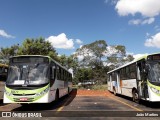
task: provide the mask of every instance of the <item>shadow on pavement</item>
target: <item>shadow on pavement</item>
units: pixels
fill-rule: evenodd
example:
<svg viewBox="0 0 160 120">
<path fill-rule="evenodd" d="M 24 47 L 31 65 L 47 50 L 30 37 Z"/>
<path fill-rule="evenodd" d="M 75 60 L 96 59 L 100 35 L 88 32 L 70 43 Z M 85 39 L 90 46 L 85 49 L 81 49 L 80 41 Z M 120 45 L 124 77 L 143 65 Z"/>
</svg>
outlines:
<svg viewBox="0 0 160 120">
<path fill-rule="evenodd" d="M 156 109 L 159 109 L 160 107 L 160 102 L 151 102 L 143 100 L 140 100 L 138 104 L 140 104 L 144 106 Z M 128 97 L 123 95 L 117 94 L 116 96 L 120 97 L 133 102 L 132 98 L 130 97 Z"/>
<path fill-rule="evenodd" d="M 159 109 L 160 107 L 160 102 L 152 102 L 141 100 L 140 104 L 144 105 L 144 106 L 156 109 Z"/>
<path fill-rule="evenodd" d="M 70 94 L 69 93 L 69 98 L 67 102 L 66 101 L 65 106 L 69 105 L 73 100 L 76 96 L 77 94 L 77 89 L 75 88 L 73 89 L 72 90 Z"/>
<path fill-rule="evenodd" d="M 0 106 L 1 106 L 5 105 L 3 103 L 3 99 L 0 99 Z"/>
<path fill-rule="evenodd" d="M 54 101 L 50 103 L 39 103 L 35 104 L 37 103 L 31 104 L 26 104 L 22 105 L 18 108 L 13 109 L 12 111 L 36 111 L 51 110 L 55 110 L 63 106 L 66 106 L 70 104 L 76 96 L 77 94 L 77 89 L 72 89 L 72 90 L 69 95 L 66 95 L 61 98 L 57 101 Z"/>
</svg>

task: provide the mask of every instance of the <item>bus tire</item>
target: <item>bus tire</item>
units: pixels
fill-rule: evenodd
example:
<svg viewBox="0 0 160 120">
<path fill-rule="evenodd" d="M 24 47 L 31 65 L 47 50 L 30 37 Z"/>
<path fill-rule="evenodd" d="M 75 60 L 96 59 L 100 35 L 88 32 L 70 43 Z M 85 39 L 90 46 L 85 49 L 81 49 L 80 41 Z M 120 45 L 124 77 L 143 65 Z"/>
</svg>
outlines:
<svg viewBox="0 0 160 120">
<path fill-rule="evenodd" d="M 55 101 L 58 101 L 59 99 L 59 90 L 57 89 L 55 97 Z"/>
<path fill-rule="evenodd" d="M 133 90 L 132 94 L 133 100 L 134 102 L 139 103 L 139 96 L 137 90 Z"/>
</svg>

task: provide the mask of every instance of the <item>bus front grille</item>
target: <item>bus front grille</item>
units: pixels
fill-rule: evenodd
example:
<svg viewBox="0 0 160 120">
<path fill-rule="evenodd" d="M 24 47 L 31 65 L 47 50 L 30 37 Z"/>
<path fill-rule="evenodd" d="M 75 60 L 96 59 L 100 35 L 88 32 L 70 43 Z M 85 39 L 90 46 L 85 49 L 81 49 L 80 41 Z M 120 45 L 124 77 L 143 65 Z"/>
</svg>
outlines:
<svg viewBox="0 0 160 120">
<path fill-rule="evenodd" d="M 19 96 L 32 96 L 36 94 L 14 94 L 12 95 Z"/>
</svg>

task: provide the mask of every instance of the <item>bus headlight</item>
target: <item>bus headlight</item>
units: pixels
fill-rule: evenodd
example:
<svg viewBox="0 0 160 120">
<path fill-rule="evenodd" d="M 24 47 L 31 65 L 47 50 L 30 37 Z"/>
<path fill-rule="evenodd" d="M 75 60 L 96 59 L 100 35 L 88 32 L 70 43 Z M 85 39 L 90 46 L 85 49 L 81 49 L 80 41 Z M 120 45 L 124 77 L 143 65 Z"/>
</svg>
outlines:
<svg viewBox="0 0 160 120">
<path fill-rule="evenodd" d="M 155 89 L 157 88 L 150 87 L 153 92 L 157 94 L 160 94 L 160 90 Z"/>
<path fill-rule="evenodd" d="M 4 93 L 8 96 L 12 96 L 12 93 L 11 92 L 7 92 L 5 89 Z"/>
</svg>

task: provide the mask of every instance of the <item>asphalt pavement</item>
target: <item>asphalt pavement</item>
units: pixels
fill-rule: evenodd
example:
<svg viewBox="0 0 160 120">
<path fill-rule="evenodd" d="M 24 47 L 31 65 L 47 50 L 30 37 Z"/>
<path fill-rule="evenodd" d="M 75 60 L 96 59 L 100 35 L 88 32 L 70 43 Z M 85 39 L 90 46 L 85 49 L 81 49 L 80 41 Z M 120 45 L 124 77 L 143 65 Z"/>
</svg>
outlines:
<svg viewBox="0 0 160 120">
<path fill-rule="evenodd" d="M 19 104 L 3 104 L 1 100 L 0 103 L 0 111 L 5 112 L 3 111 L 11 112 L 15 118 L 9 118 L 14 120 L 23 119 L 15 116 L 21 114 L 21 118 L 22 117 L 26 119 L 31 119 L 36 116 L 36 114 L 42 116 L 42 118 L 33 118 L 38 120 L 42 119 L 47 120 L 51 119 L 63 119 L 67 120 L 78 119 L 87 119 L 87 120 L 91 118 L 94 119 L 104 119 L 106 118 L 118 120 L 123 118 L 124 119 L 128 119 L 132 120 L 139 119 L 152 120 L 159 119 L 160 115 L 160 103 L 152 103 L 144 101 L 141 101 L 141 104 L 139 104 L 134 102 L 133 103 L 131 98 L 119 95 L 115 96 L 112 94 L 107 95 L 103 96 L 89 96 L 77 95 L 77 90 L 75 89 L 74 88 L 70 95 L 66 96 L 65 96 L 58 101 L 47 104 L 30 104 L 26 106 L 22 106 Z M 0 118 L 1 119 L 8 119 L 6 118 Z M 33 113 L 35 113 L 35 116 L 34 115 L 32 116 Z M 30 118 L 25 118 L 29 116 Z"/>
</svg>

